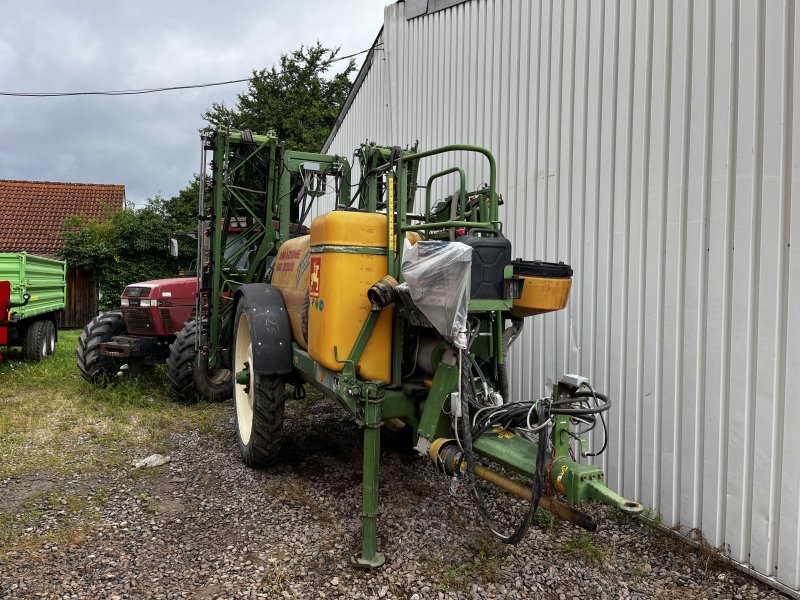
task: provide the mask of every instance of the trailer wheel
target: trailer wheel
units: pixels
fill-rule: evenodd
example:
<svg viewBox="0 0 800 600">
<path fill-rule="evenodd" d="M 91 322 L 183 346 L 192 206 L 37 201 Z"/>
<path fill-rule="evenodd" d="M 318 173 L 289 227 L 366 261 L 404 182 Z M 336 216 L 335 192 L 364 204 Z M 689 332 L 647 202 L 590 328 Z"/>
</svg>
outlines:
<svg viewBox="0 0 800 600">
<path fill-rule="evenodd" d="M 126 331 L 125 324 L 120 311 L 109 311 L 99 315 L 86 325 L 79 339 L 76 352 L 77 358 L 77 365 L 84 379 L 90 383 L 102 387 L 117 378 L 118 366 L 112 357 L 101 355 L 100 350 L 101 344 L 110 340 L 115 336 L 123 335 Z"/>
<path fill-rule="evenodd" d="M 255 374 L 250 368 L 253 361 L 251 330 L 247 313 L 247 303 L 245 298 L 241 298 L 238 305 L 234 332 L 232 365 L 234 374 L 249 370 L 249 381 L 245 384 L 236 382 L 234 386 L 235 426 L 239 448 L 245 463 L 252 467 L 264 467 L 274 462 L 280 450 L 281 434 L 283 426 L 285 402 L 285 379 L 281 376 L 267 376 Z"/>
<path fill-rule="evenodd" d="M 55 350 L 56 340 L 56 331 L 55 324 L 49 320 L 45 322 L 46 347 L 45 349 L 46 355 L 49 356 L 53 354 Z"/>
<path fill-rule="evenodd" d="M 47 325 L 50 321 L 38 320 L 30 324 L 27 328 L 24 336 L 23 345 L 23 359 L 30 361 L 40 361 L 48 355 Z"/>
<path fill-rule="evenodd" d="M 195 319 L 187 322 L 178 334 L 169 349 L 169 356 L 166 362 L 167 368 L 167 376 L 172 390 L 175 396 L 180 402 L 188 404 L 195 403 L 201 399 L 205 399 L 210 402 L 219 402 L 231 397 L 232 392 L 230 371 L 225 370 L 219 371 L 214 375 L 210 375 L 196 351 L 197 323 Z"/>
</svg>

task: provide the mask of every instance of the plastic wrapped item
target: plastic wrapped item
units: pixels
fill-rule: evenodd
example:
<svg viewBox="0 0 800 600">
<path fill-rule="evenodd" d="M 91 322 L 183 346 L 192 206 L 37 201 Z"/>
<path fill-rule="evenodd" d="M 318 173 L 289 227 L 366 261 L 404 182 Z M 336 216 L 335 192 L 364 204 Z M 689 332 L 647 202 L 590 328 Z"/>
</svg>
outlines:
<svg viewBox="0 0 800 600">
<path fill-rule="evenodd" d="M 466 349 L 466 326 L 469 296 L 472 255 L 473 249 L 469 246 L 459 242 L 429 241 L 420 241 L 413 245 L 405 241 L 401 270 L 413 303 L 425 316 L 439 333 L 458 348 Z"/>
</svg>

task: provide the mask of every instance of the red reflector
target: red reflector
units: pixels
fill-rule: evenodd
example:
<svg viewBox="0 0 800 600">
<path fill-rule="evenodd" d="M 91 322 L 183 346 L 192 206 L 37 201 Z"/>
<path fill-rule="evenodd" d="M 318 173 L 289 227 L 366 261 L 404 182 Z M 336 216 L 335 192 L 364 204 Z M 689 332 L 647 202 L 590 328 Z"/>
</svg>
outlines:
<svg viewBox="0 0 800 600">
<path fill-rule="evenodd" d="M 456 231 L 456 235 L 460 236 L 466 234 L 466 228 L 457 228 Z"/>
</svg>

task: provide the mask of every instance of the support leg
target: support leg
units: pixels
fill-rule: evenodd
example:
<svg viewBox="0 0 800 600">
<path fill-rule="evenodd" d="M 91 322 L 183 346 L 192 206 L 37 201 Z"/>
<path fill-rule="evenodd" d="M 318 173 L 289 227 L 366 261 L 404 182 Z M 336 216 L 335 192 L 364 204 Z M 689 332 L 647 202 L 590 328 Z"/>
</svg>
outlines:
<svg viewBox="0 0 800 600">
<path fill-rule="evenodd" d="M 376 568 L 381 566 L 385 559 L 383 555 L 377 552 L 377 518 L 380 457 L 381 399 L 367 398 L 365 405 L 365 412 L 363 482 L 362 544 L 360 557 L 352 557 L 353 565 L 363 568 Z"/>
</svg>

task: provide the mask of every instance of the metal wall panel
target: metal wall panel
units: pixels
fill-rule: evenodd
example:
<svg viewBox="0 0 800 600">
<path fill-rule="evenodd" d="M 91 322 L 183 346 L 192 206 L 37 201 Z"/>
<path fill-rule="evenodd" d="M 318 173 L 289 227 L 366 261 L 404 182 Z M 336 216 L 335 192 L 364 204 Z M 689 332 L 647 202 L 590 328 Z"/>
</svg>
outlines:
<svg viewBox="0 0 800 600">
<path fill-rule="evenodd" d="M 664 0 L 476 0 L 406 21 L 403 2 L 388 6 L 377 55 L 329 150 L 348 155 L 363 141 L 432 147 L 457 142 L 487 146 L 498 160 L 503 219 L 517 256 L 570 262 L 575 270 L 572 298 L 566 311 L 529 320 L 511 359 L 513 392 L 518 398 L 541 394 L 563 371 L 582 372 L 614 399 L 608 452 L 601 458 L 611 486 L 644 503 L 687 535 L 696 530 L 735 560 L 795 591 L 800 589 L 800 386 L 790 375 L 800 366 L 800 315 L 789 307 L 800 304 L 800 220 L 791 194 L 800 184 L 799 64 L 796 45 L 800 19 L 793 0 L 756 1 Z M 484 182 L 488 173 L 479 160 L 466 158 L 471 187 Z M 438 193 L 452 192 L 453 180 L 440 184 Z M 421 178 L 447 164 L 431 164 Z"/>
</svg>

